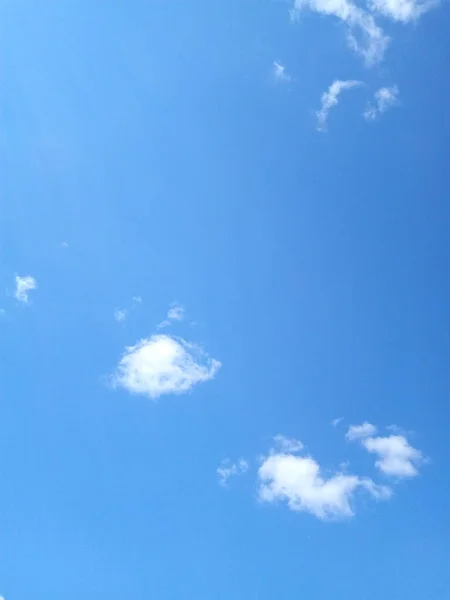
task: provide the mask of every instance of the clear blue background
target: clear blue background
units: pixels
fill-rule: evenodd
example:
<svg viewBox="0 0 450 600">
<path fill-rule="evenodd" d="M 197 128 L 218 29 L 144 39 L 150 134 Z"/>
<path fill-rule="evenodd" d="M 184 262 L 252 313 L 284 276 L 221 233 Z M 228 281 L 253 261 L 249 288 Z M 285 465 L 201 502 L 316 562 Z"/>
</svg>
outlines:
<svg viewBox="0 0 450 600">
<path fill-rule="evenodd" d="M 450 588 L 449 435 L 449 338 L 450 263 L 448 158 L 450 154 L 448 3 L 425 15 L 415 27 L 381 23 L 394 40 L 382 65 L 368 71 L 346 46 L 344 29 L 332 19 L 309 15 L 291 25 L 286 3 L 267 0 L 187 1 L 7 0 L 0 5 L 0 278 L 4 292 L 0 304 L 6 311 L 0 324 L 0 593 L 8 600 L 135 599 L 271 600 L 275 598 L 448 599 Z M 344 426 L 332 429 L 330 420 L 342 416 L 347 423 L 397 424 L 415 432 L 410 441 L 432 459 L 418 478 L 399 487 L 391 502 L 358 506 L 354 520 L 336 524 L 257 502 L 254 476 L 232 480 L 228 490 L 219 488 L 214 470 L 225 456 L 255 458 L 277 433 L 299 437 L 321 464 L 332 469 L 348 458 L 355 472 L 373 473 L 373 459 L 344 444 Z M 152 333 L 173 299 L 182 302 L 197 325 L 182 324 L 176 332 L 200 343 L 224 364 L 216 379 L 181 397 L 165 397 L 156 402 L 110 390 L 104 383 L 126 345 Z M 330 114 L 328 135 L 316 132 L 314 114 L 323 91 L 335 79 L 363 79 L 368 86 L 348 92 Z M 372 124 L 361 118 L 365 103 L 378 87 L 397 83 L 402 104 Z M 39 284 L 26 307 L 12 299 L 15 273 L 34 276 Z M 123 326 L 113 321 L 114 308 L 128 306 L 135 294 L 145 299 Z M 277 85 L 270 70 L 274 59 L 284 63 L 293 81 Z"/>
</svg>

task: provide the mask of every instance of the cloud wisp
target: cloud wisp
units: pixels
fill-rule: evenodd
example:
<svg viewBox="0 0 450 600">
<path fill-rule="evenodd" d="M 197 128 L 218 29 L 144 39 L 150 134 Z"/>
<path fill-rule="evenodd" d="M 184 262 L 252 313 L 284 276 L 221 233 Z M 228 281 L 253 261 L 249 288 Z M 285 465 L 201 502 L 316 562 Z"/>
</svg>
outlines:
<svg viewBox="0 0 450 600">
<path fill-rule="evenodd" d="M 28 303 L 29 297 L 29 292 L 37 288 L 37 283 L 35 279 L 31 276 L 23 276 L 25 277 L 15 276 L 15 286 L 14 297 L 20 302 L 25 304 Z"/>
<path fill-rule="evenodd" d="M 224 459 L 216 471 L 219 479 L 219 484 L 224 487 L 227 485 L 229 478 L 234 476 L 241 475 L 247 472 L 249 467 L 249 463 L 242 456 L 239 460 L 233 463 L 228 459 Z"/>
<path fill-rule="evenodd" d="M 376 432 L 376 427 L 368 422 L 358 426 L 351 426 L 348 431 L 346 436 L 349 441 L 357 441 L 369 452 L 377 456 L 375 464 L 378 469 L 387 476 L 391 476 L 399 478 L 410 478 L 419 475 L 418 467 L 425 462 L 425 458 L 422 452 L 410 445 L 407 439 L 404 435 L 396 434 L 385 436 L 375 436 Z"/>
<path fill-rule="evenodd" d="M 409 0 L 371 0 L 369 4 L 372 11 L 377 13 L 392 20 L 404 23 L 417 21 L 421 16 L 439 4 L 438 0 L 427 0 L 423 1 Z"/>
<path fill-rule="evenodd" d="M 355 80 L 335 80 L 329 87 L 327 91 L 322 94 L 321 99 L 321 106 L 320 110 L 316 112 L 317 122 L 317 127 L 318 131 L 325 132 L 327 129 L 327 122 L 330 110 L 338 104 L 340 95 L 342 91 L 351 89 L 358 86 L 362 85 L 362 82 Z"/>
<path fill-rule="evenodd" d="M 170 304 L 166 317 L 163 321 L 158 324 L 158 329 L 162 329 L 171 325 L 175 322 L 180 322 L 184 320 L 185 316 L 185 308 L 179 304 L 175 302 Z"/>
<path fill-rule="evenodd" d="M 123 388 L 131 393 L 144 395 L 152 399 L 156 399 L 164 395 L 173 394 L 177 395 L 191 391 L 196 385 L 214 379 L 221 365 L 219 361 L 211 358 L 198 346 L 188 342 L 181 338 L 160 334 L 141 340 L 135 345 L 127 347 L 112 377 L 112 381 L 115 386 Z"/>
<path fill-rule="evenodd" d="M 369 121 L 373 121 L 379 116 L 384 113 L 390 108 L 398 104 L 398 99 L 399 91 L 397 86 L 395 85 L 388 87 L 383 87 L 376 91 L 374 95 L 374 100 L 368 104 L 366 109 L 363 114 L 364 118 Z"/>
<path fill-rule="evenodd" d="M 303 10 L 309 10 L 324 15 L 334 16 L 347 25 L 347 37 L 350 48 L 362 56 L 368 67 L 381 61 L 389 44 L 390 39 L 376 23 L 373 15 L 369 12 L 364 10 L 349 0 L 295 0 L 294 7 L 292 14 L 297 17 Z"/>
<path fill-rule="evenodd" d="M 277 61 L 274 61 L 272 65 L 272 70 L 274 78 L 277 82 L 284 83 L 291 81 L 291 78 L 289 74 L 288 74 L 284 65 Z"/>
</svg>

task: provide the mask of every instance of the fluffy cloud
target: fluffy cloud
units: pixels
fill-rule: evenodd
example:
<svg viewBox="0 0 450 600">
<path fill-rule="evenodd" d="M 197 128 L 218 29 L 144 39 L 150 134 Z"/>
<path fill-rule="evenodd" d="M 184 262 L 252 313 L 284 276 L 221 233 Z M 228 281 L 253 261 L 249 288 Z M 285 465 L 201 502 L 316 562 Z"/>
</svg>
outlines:
<svg viewBox="0 0 450 600">
<path fill-rule="evenodd" d="M 376 485 L 371 479 L 342 473 L 337 473 L 328 477 L 322 474 L 320 465 L 312 458 L 299 456 L 289 453 L 281 453 L 273 452 L 264 459 L 258 471 L 259 484 L 259 496 L 261 500 L 266 502 L 285 501 L 291 510 L 308 512 L 321 519 L 352 517 L 354 513 L 352 506 L 356 493 L 360 490 L 364 490 L 376 499 L 385 499 L 391 496 L 391 491 L 388 487 Z"/>
<path fill-rule="evenodd" d="M 33 290 L 37 289 L 37 284 L 35 279 L 30 276 L 23 276 L 25 277 L 15 276 L 15 289 L 14 296 L 19 302 L 26 303 L 28 302 L 28 293 Z"/>
<path fill-rule="evenodd" d="M 351 425 L 347 431 L 346 438 L 351 441 L 364 438 L 375 435 L 377 430 L 375 426 L 367 422 L 362 423 L 364 424 L 358 425 Z"/>
<path fill-rule="evenodd" d="M 189 391 L 198 384 L 213 379 L 222 364 L 218 361 L 210 358 L 201 348 L 182 339 L 164 335 L 154 335 L 149 338 L 141 340 L 135 345 L 127 348 L 113 376 L 113 383 L 133 393 L 142 394 L 154 399 L 166 394 L 181 394 Z"/>
<path fill-rule="evenodd" d="M 290 77 L 287 73 L 284 65 L 283 65 L 277 61 L 274 61 L 272 66 L 273 70 L 273 75 L 275 79 L 276 80 L 282 82 L 286 82 L 290 81 Z"/>
<path fill-rule="evenodd" d="M 398 103 L 398 97 L 399 91 L 397 86 L 395 85 L 389 87 L 383 87 L 376 91 L 374 95 L 374 102 L 369 103 L 363 114 L 366 120 L 374 120 L 393 106 Z"/>
<path fill-rule="evenodd" d="M 358 440 L 365 449 L 371 453 L 377 455 L 376 467 L 386 475 L 402 478 L 413 477 L 418 475 L 418 468 L 424 461 L 424 456 L 421 452 L 409 444 L 407 438 L 403 435 L 397 434 L 386 436 L 379 436 L 375 437 L 376 430 L 375 426 L 366 422 L 358 426 L 351 426 L 348 431 L 346 437 L 350 440 Z"/>
<path fill-rule="evenodd" d="M 411 445 L 403 435 L 391 435 L 384 437 L 370 437 L 362 441 L 363 446 L 370 452 L 378 456 L 376 463 L 377 468 L 387 475 L 394 476 L 402 478 L 418 476 L 418 466 L 423 463 L 424 459 L 423 454 Z"/>
<path fill-rule="evenodd" d="M 388 18 L 405 23 L 416 20 L 423 14 L 438 4 L 438 2 L 434 0 L 423 1 L 409 0 L 370 0 L 370 8 L 375 12 L 377 12 Z"/>
<path fill-rule="evenodd" d="M 246 473 L 249 467 L 248 463 L 245 459 L 241 458 L 235 463 L 231 463 L 229 459 L 226 459 L 222 461 L 221 465 L 217 468 L 216 472 L 219 478 L 219 482 L 221 486 L 226 486 L 229 478 L 233 476 L 240 475 Z"/>
<path fill-rule="evenodd" d="M 326 131 L 327 121 L 329 113 L 332 107 L 336 106 L 338 103 L 338 98 L 341 92 L 355 87 L 362 84 L 361 82 L 354 80 L 335 80 L 329 87 L 328 91 L 324 92 L 321 97 L 321 109 L 316 112 L 317 120 L 317 129 L 320 131 Z"/>
<path fill-rule="evenodd" d="M 376 23 L 372 14 L 364 10 L 349 0 L 295 0 L 293 15 L 297 14 L 304 10 L 310 10 L 320 14 L 333 16 L 339 19 L 347 25 L 348 31 L 348 40 L 349 46 L 363 57 L 368 66 L 372 65 L 382 60 L 386 49 L 390 41 L 389 37 L 385 35 L 383 31 Z"/>
</svg>

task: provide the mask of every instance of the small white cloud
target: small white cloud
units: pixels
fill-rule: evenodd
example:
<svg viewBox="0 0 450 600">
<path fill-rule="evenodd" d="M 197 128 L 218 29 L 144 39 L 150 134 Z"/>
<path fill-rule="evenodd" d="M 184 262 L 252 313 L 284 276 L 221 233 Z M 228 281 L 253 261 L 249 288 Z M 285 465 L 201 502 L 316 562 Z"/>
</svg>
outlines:
<svg viewBox="0 0 450 600">
<path fill-rule="evenodd" d="M 182 339 L 160 334 L 140 341 L 135 345 L 127 348 L 113 376 L 113 383 L 133 393 L 142 394 L 154 399 L 166 394 L 181 394 L 187 392 L 200 383 L 205 382 L 214 378 L 221 365 L 219 361 L 211 358 L 197 345 L 189 343 Z"/>
<path fill-rule="evenodd" d="M 37 289 L 37 284 L 35 279 L 30 276 L 23 276 L 25 277 L 15 276 L 15 282 L 16 286 L 15 289 L 14 296 L 19 302 L 26 303 L 28 302 L 28 293 L 33 290 Z"/>
<path fill-rule="evenodd" d="M 412 21 L 416 21 L 420 16 L 434 7 L 439 3 L 437 0 L 415 1 L 417 0 L 371 0 L 369 4 L 372 11 L 377 12 L 388 18 L 405 23 Z"/>
<path fill-rule="evenodd" d="M 351 80 L 335 80 L 329 87 L 327 91 L 322 94 L 321 99 L 321 106 L 320 110 L 316 112 L 317 120 L 317 129 L 322 132 L 326 131 L 328 115 L 332 107 L 336 106 L 338 103 L 338 98 L 341 92 L 355 87 L 361 85 L 361 81 Z"/>
<path fill-rule="evenodd" d="M 383 31 L 376 23 L 373 15 L 358 6 L 349 0 L 295 0 L 294 5 L 294 9 L 291 15 L 299 14 L 302 10 L 310 10 L 320 14 L 333 16 L 341 20 L 347 25 L 348 31 L 348 43 L 351 49 L 363 56 L 367 65 L 370 66 L 382 60 L 386 49 L 390 41 L 389 37 L 385 35 Z"/>
<path fill-rule="evenodd" d="M 116 309 L 114 312 L 114 317 L 116 321 L 121 322 L 125 321 L 125 320 L 127 317 L 128 313 L 127 309 Z"/>
<path fill-rule="evenodd" d="M 308 512 L 320 519 L 339 518 L 350 517 L 354 515 L 352 504 L 357 491 L 364 490 L 377 499 L 385 499 L 390 497 L 391 491 L 388 487 L 376 485 L 371 479 L 347 474 L 341 472 L 327 477 L 322 474 L 320 465 L 311 457 L 302 457 L 291 454 L 283 454 L 271 453 L 263 462 L 258 472 L 260 484 L 259 489 L 259 496 L 261 500 L 266 502 L 285 501 L 291 510 Z"/>
<path fill-rule="evenodd" d="M 418 475 L 418 466 L 424 462 L 424 456 L 420 451 L 410 445 L 407 440 L 403 435 L 392 435 L 385 437 L 372 437 L 362 440 L 362 445 L 370 452 L 375 454 L 379 457 L 375 464 L 379 470 L 388 475 L 403 478 L 413 477 Z"/>
<path fill-rule="evenodd" d="M 377 455 L 376 467 L 385 474 L 402 478 L 418 476 L 418 468 L 425 460 L 423 454 L 418 450 L 410 445 L 405 435 L 399 434 L 400 428 L 394 425 L 396 434 L 385 436 L 379 436 L 375 437 L 377 430 L 375 426 L 366 422 L 361 425 L 355 426 L 351 426 L 346 434 L 346 438 L 351 441 L 358 441 L 366 450 Z"/>
<path fill-rule="evenodd" d="M 219 478 L 219 482 L 221 486 L 226 486 L 228 479 L 232 476 L 240 475 L 246 473 L 249 467 L 248 462 L 244 458 L 240 458 L 237 462 L 231 463 L 229 459 L 226 459 L 222 461 L 221 465 L 217 468 L 216 472 Z"/>
<path fill-rule="evenodd" d="M 304 446 L 303 443 L 298 440 L 292 438 L 288 438 L 282 435 L 278 434 L 273 439 L 277 446 L 282 452 L 289 453 L 294 453 L 302 450 Z"/>
<path fill-rule="evenodd" d="M 276 81 L 283 82 L 289 82 L 292 78 L 287 74 L 285 66 L 280 63 L 281 62 L 275 61 L 272 63 L 273 75 Z"/>
<path fill-rule="evenodd" d="M 343 418 L 344 417 L 338 417 L 340 418 L 336 418 L 331 421 L 331 425 L 334 427 L 336 427 L 342 422 Z"/>
<path fill-rule="evenodd" d="M 346 438 L 351 441 L 361 439 L 372 436 L 376 434 L 377 429 L 374 425 L 367 422 L 365 422 L 360 425 L 351 425 L 348 430 L 346 434 Z"/>
<path fill-rule="evenodd" d="M 390 87 L 383 87 L 376 91 L 374 95 L 374 101 L 369 103 L 363 114 L 366 120 L 375 120 L 380 115 L 386 112 L 390 108 L 398 103 L 398 97 L 399 91 L 397 86 L 394 85 Z"/>
<path fill-rule="evenodd" d="M 133 302 L 133 307 L 135 307 L 139 304 L 142 304 L 143 300 L 141 296 L 133 296 L 132 300 Z"/>
</svg>

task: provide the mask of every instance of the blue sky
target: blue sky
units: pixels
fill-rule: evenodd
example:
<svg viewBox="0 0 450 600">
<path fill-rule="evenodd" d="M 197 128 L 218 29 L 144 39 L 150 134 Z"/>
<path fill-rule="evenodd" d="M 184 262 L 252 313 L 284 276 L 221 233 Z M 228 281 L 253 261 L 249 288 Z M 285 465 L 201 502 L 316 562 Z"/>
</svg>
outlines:
<svg viewBox="0 0 450 600">
<path fill-rule="evenodd" d="M 113 2 L 7 0 L 0 5 L 0 281 L 1 372 L 0 376 L 0 595 L 6 600 L 136 599 L 266 600 L 290 598 L 447 599 L 450 591 L 449 443 L 449 255 L 448 155 L 450 151 L 448 5 L 422 5 L 413 0 L 353 4 L 350 0 L 186 2 L 148 1 Z"/>
</svg>

